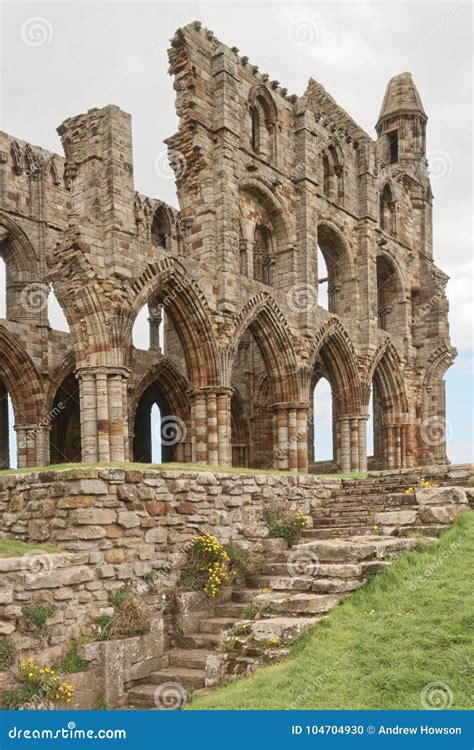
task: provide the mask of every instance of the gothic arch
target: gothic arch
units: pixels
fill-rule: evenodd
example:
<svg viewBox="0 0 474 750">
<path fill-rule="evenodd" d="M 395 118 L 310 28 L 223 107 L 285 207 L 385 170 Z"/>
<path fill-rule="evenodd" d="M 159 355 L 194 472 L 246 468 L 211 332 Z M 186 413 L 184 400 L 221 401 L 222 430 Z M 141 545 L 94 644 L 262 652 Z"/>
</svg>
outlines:
<svg viewBox="0 0 474 750">
<path fill-rule="evenodd" d="M 271 215 L 276 228 L 280 246 L 282 249 L 289 240 L 293 233 L 291 224 L 288 215 L 287 207 L 280 201 L 273 186 L 268 181 L 261 178 L 245 178 L 239 181 L 239 193 L 248 192 L 255 195 L 262 205 L 265 210 Z"/>
<path fill-rule="evenodd" d="M 219 384 L 219 371 L 218 358 L 210 311 L 205 297 L 199 286 L 180 263 L 170 258 L 155 264 L 150 264 L 137 280 L 130 282 L 130 290 L 131 304 L 129 309 L 122 312 L 121 335 L 126 351 L 130 351 L 130 347 L 133 324 L 138 313 L 145 304 L 152 299 L 163 305 L 174 325 L 182 344 L 191 386 L 196 387 Z"/>
<path fill-rule="evenodd" d="M 0 326 L 0 377 L 11 397 L 16 424 L 33 425 L 37 424 L 41 419 L 44 394 L 40 377 L 35 365 L 26 351 L 14 335 L 9 332 L 4 326 Z"/>
<path fill-rule="evenodd" d="M 357 355 L 350 339 L 341 321 L 336 318 L 331 318 L 322 327 L 314 339 L 310 354 L 309 362 L 313 371 L 319 358 L 322 362 L 325 374 L 331 385 L 333 391 L 334 409 L 335 415 L 360 413 L 362 404 L 362 397 L 361 384 L 357 364 Z"/>
<path fill-rule="evenodd" d="M 296 357 L 292 345 L 292 338 L 285 319 L 276 302 L 268 293 L 261 292 L 250 300 L 243 309 L 237 321 L 233 343 L 234 356 L 238 349 L 239 343 L 245 331 L 250 330 L 262 355 L 271 384 L 272 396 L 276 402 L 289 402 L 298 400 L 298 386 Z"/>
<path fill-rule="evenodd" d="M 168 426 L 176 432 L 177 442 L 162 446 L 162 461 L 185 460 L 186 454 L 185 443 L 190 444 L 190 415 L 189 386 L 188 382 L 170 358 L 164 357 L 148 370 L 138 382 L 133 392 L 129 410 L 129 434 L 133 436 L 132 454 L 135 460 L 142 460 L 151 461 L 152 457 L 151 422 L 150 417 L 153 404 L 158 404 L 160 410 L 161 420 L 168 418 Z M 188 460 L 191 454 L 188 450 Z"/>
<path fill-rule="evenodd" d="M 13 269 L 19 280 L 28 281 L 39 278 L 39 265 L 38 258 L 33 245 L 23 230 L 14 222 L 10 218 L 7 214 L 0 212 L 0 242 L 5 243 L 5 249 L 8 254 L 6 261 L 11 263 Z"/>
<path fill-rule="evenodd" d="M 369 371 L 369 375 L 368 382 L 374 381 L 379 388 L 382 399 L 382 405 L 385 412 L 392 417 L 400 418 L 408 412 L 408 405 L 400 358 L 392 342 L 387 341 L 380 346 L 373 359 Z"/>
</svg>

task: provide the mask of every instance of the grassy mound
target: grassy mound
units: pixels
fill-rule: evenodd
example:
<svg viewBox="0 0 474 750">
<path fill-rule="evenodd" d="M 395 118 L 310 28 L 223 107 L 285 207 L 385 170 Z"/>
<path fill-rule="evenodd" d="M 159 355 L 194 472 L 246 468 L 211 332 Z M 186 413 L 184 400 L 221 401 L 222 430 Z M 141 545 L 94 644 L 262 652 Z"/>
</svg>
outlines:
<svg viewBox="0 0 474 750">
<path fill-rule="evenodd" d="M 440 689 L 452 699 L 452 709 L 474 708 L 474 598 L 472 580 L 474 565 L 474 512 L 466 512 L 438 543 L 425 549 L 405 554 L 389 571 L 376 577 L 365 587 L 354 594 L 309 633 L 294 644 L 292 656 L 280 664 L 262 669 L 254 677 L 229 684 L 193 703 L 191 709 L 417 709 L 429 707 L 422 702 L 422 692 L 425 687 L 424 701 L 436 700 L 436 689 L 426 688 L 433 683 L 444 683 L 449 687 Z"/>
</svg>

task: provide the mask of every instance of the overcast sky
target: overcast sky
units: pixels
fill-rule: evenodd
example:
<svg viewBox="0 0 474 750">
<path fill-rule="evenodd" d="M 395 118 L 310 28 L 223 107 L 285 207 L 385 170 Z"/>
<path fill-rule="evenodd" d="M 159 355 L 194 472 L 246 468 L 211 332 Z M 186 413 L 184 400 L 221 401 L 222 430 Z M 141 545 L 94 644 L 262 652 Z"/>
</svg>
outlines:
<svg viewBox="0 0 474 750">
<path fill-rule="evenodd" d="M 472 302 L 472 59 L 472 4 L 460 2 L 338 2 L 324 3 L 218 2 L 65 2 L 55 2 L 2 2 L 1 129 L 32 143 L 61 152 L 55 128 L 67 117 L 113 102 L 132 114 L 136 190 L 177 205 L 173 180 L 155 167 L 165 149 L 162 141 L 177 129 L 172 81 L 167 74 L 167 43 L 176 28 L 198 19 L 229 46 L 237 46 L 244 55 L 293 93 L 302 95 L 310 76 L 318 80 L 372 137 L 387 82 L 392 75 L 411 70 L 428 116 L 428 151 L 434 196 L 434 251 L 436 263 L 452 277 L 448 287 L 452 339 L 461 354 L 447 376 L 448 419 L 450 423 L 448 452 L 453 462 L 472 460 L 472 375 L 473 371 Z"/>
</svg>

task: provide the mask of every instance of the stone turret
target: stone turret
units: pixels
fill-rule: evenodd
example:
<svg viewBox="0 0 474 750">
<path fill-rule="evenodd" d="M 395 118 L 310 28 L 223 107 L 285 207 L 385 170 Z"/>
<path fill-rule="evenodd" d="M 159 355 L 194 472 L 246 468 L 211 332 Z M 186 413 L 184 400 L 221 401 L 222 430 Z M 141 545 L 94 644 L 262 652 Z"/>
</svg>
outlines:
<svg viewBox="0 0 474 750">
<path fill-rule="evenodd" d="M 424 156 L 426 147 L 426 128 L 427 116 L 424 110 L 419 93 L 410 72 L 404 72 L 390 79 L 385 94 L 382 106 L 376 126 L 378 138 L 381 143 L 381 157 L 388 163 L 396 163 L 407 159 L 420 158 Z"/>
</svg>

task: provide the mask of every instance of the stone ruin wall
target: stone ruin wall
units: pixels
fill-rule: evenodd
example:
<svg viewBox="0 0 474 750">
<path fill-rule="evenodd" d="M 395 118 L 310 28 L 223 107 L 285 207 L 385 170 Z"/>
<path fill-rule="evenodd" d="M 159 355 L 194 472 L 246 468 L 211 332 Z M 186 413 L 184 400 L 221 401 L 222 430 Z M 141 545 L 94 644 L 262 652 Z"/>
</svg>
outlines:
<svg viewBox="0 0 474 750">
<path fill-rule="evenodd" d="M 313 460 L 313 389 L 322 376 L 331 384 L 334 454 L 330 467 L 350 471 L 367 469 L 366 428 L 370 390 L 374 392 L 375 467 L 394 468 L 446 462 L 444 375 L 455 354 L 449 340 L 445 275 L 434 265 L 432 243 L 432 197 L 425 156 L 426 114 L 410 74 L 404 73 L 390 80 L 376 127 L 376 140 L 363 131 L 319 83 L 311 79 L 304 94 L 298 98 L 196 22 L 175 33 L 169 52 L 180 128 L 167 141 L 170 161 L 175 171 L 179 210 L 134 191 L 131 116 L 112 105 L 70 118 L 57 128 L 65 156 L 48 152 L 5 133 L 0 134 L 0 252 L 7 268 L 7 317 L 0 322 L 0 462 L 8 465 L 7 393 L 13 402 L 19 466 L 45 465 L 53 461 L 150 460 L 151 441 L 149 413 L 153 402 L 178 426 L 176 441 L 164 451 L 165 459 L 307 471 Z M 131 346 L 134 319 L 145 304 L 150 310 L 150 351 L 138 351 Z M 47 301 L 51 284 L 67 319 L 71 333 L 50 330 Z M 318 305 L 319 281 L 325 270 L 316 268 L 318 246 L 327 261 L 329 311 Z M 161 351 L 158 336 L 159 318 L 165 317 L 165 351 Z"/>
</svg>

